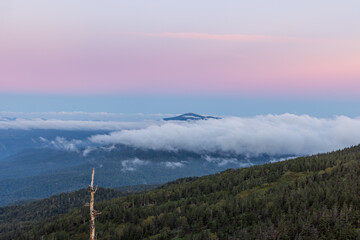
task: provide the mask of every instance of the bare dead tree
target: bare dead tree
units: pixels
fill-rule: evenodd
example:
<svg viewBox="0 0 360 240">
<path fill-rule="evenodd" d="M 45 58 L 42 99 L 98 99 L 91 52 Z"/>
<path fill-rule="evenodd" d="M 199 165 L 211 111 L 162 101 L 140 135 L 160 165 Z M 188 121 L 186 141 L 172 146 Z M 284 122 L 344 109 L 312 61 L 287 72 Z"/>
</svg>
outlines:
<svg viewBox="0 0 360 240">
<path fill-rule="evenodd" d="M 93 167 L 91 182 L 91 184 L 89 187 L 89 191 L 91 195 L 90 204 L 90 240 L 95 240 L 95 220 L 96 216 L 101 214 L 101 212 L 96 212 L 98 211 L 94 210 L 94 197 L 97 190 L 97 186 L 94 190 L 93 184 L 94 182 L 94 178 L 95 170 Z"/>
</svg>

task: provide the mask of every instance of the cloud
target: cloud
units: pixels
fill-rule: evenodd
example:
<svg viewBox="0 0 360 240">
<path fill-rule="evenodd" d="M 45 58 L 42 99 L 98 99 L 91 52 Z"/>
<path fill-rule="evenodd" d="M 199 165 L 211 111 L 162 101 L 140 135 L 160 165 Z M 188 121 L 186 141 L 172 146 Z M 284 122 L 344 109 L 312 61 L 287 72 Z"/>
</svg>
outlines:
<svg viewBox="0 0 360 240">
<path fill-rule="evenodd" d="M 78 152 L 78 150 L 77 146 L 81 144 L 83 142 L 80 140 L 76 140 L 74 139 L 69 141 L 62 137 L 56 137 L 55 140 L 48 141 L 49 145 L 57 149 L 65 150 L 70 151 Z M 45 138 L 40 137 L 40 138 L 43 142 Z"/>
<path fill-rule="evenodd" d="M 177 168 L 181 168 L 184 167 L 186 162 L 185 161 L 179 162 L 172 162 L 166 161 L 168 162 L 162 162 L 161 164 L 165 166 L 167 168 L 173 169 Z"/>
<path fill-rule="evenodd" d="M 82 153 L 84 157 L 88 156 L 89 154 L 95 150 L 100 149 L 107 152 L 110 152 L 116 148 L 115 145 L 111 145 L 109 146 L 88 146 L 84 149 Z"/>
<path fill-rule="evenodd" d="M 163 32 L 155 33 L 133 32 L 129 32 L 124 34 L 137 36 L 156 37 L 176 38 L 183 39 L 189 39 L 212 40 L 229 41 L 252 42 L 282 42 L 305 41 L 310 41 L 308 40 L 290 37 L 275 36 L 269 35 L 256 35 L 234 34 L 212 34 L 204 33 L 182 32 Z"/>
<path fill-rule="evenodd" d="M 328 119 L 311 117 L 307 115 L 303 115 L 284 114 L 282 115 L 271 115 L 259 116 L 248 118 L 230 117 L 226 117 L 222 119 L 211 119 L 202 121 L 188 122 L 166 122 L 159 125 L 153 125 L 140 129 L 126 130 L 113 132 L 105 135 L 96 135 L 89 138 L 90 141 L 101 144 L 114 144 L 118 143 L 143 148 L 158 150 L 167 150 L 171 151 L 184 150 L 199 152 L 233 152 L 239 154 L 248 154 L 252 155 L 265 154 L 276 155 L 281 154 L 298 155 L 311 154 L 330 151 L 346 147 L 353 145 L 360 144 L 360 118 L 349 118 L 344 116 L 340 116 Z"/>
<path fill-rule="evenodd" d="M 0 121 L 0 129 L 21 129 L 25 130 L 34 129 L 46 129 L 69 130 L 110 130 L 133 129 L 144 128 L 144 127 L 156 124 L 158 121 L 148 121 L 132 122 L 110 121 L 92 121 L 72 120 L 68 120 L 48 119 L 50 120 L 42 119 L 16 119 L 12 120 Z"/>
<path fill-rule="evenodd" d="M 284 158 L 277 158 L 279 159 L 273 158 L 275 159 L 270 160 L 270 163 L 280 162 L 292 159 L 295 159 L 297 157 L 286 157 Z"/>
<path fill-rule="evenodd" d="M 238 159 L 234 158 L 223 158 L 213 157 L 206 155 L 207 156 L 203 157 L 207 162 L 213 163 L 218 165 L 219 166 L 224 166 L 230 164 L 235 164 L 240 166 L 241 167 L 248 167 L 254 165 L 250 162 L 245 162 L 247 163 L 241 162 L 239 162 Z"/>
<path fill-rule="evenodd" d="M 83 153 L 82 153 L 84 157 L 88 156 L 88 154 L 89 154 L 93 151 L 97 149 L 97 147 L 93 146 L 90 146 L 86 147 L 83 151 Z"/>
<path fill-rule="evenodd" d="M 149 161 L 143 160 L 137 159 L 139 158 L 135 158 L 130 160 L 125 160 L 121 162 L 122 166 L 122 170 L 123 172 L 128 171 L 134 171 L 138 168 L 136 167 L 143 166 L 149 164 Z"/>
<path fill-rule="evenodd" d="M 39 140 L 42 142 L 48 142 L 48 140 L 47 139 L 43 137 L 39 137 Z"/>
<path fill-rule="evenodd" d="M 132 114 L 117 113 L 103 112 L 83 112 L 79 111 L 67 112 L 16 112 L 0 111 L 0 121 L 3 120 L 3 121 L 8 120 L 19 118 L 20 119 L 48 119 L 67 120 L 90 121 L 119 121 L 128 122 L 150 120 L 158 120 L 163 118 L 170 117 L 174 116 L 174 114 L 159 114 L 161 113 L 149 114 L 138 113 Z"/>
</svg>

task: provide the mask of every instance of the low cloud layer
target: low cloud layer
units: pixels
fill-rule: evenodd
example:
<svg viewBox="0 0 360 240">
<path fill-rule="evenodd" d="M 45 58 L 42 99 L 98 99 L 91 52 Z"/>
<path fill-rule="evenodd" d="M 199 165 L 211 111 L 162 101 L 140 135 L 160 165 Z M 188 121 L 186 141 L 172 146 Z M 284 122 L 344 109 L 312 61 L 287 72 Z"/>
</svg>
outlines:
<svg viewBox="0 0 360 240">
<path fill-rule="evenodd" d="M 203 157 L 206 161 L 212 163 L 216 164 L 221 167 L 221 166 L 225 166 L 229 164 L 232 164 L 239 165 L 239 167 L 246 167 L 254 165 L 249 161 L 247 162 L 239 162 L 238 159 L 234 158 L 221 158 L 208 156 L 204 156 L 206 157 Z"/>
<path fill-rule="evenodd" d="M 84 157 L 88 156 L 89 154 L 95 150 L 99 150 L 98 149 L 102 150 L 106 152 L 110 152 L 116 148 L 114 145 L 110 145 L 112 146 L 88 146 L 84 149 L 82 153 Z"/>
<path fill-rule="evenodd" d="M 24 130 L 37 129 L 45 129 L 68 130 L 110 130 L 132 129 L 136 129 L 143 128 L 148 126 L 153 125 L 158 123 L 158 121 L 148 121 L 132 122 L 110 121 L 92 121 L 70 120 L 64 120 L 52 119 L 48 120 L 42 119 L 25 119 L 3 120 L 0 119 L 0 130 L 11 129 L 20 129 Z"/>
<path fill-rule="evenodd" d="M 174 114 L 145 114 L 141 113 L 129 114 L 120 113 L 100 112 L 78 112 L 80 111 L 74 112 L 12 112 L 0 111 L 0 120 L 17 119 L 49 119 L 66 120 L 89 121 L 117 121 L 128 122 L 150 120 L 158 120 L 163 118 L 170 117 L 174 116 Z"/>
<path fill-rule="evenodd" d="M 128 171 L 135 171 L 138 167 L 146 165 L 150 164 L 149 163 L 149 161 L 145 160 L 141 160 L 137 158 L 133 158 L 135 159 L 125 160 L 121 162 L 122 166 L 122 170 L 123 172 Z"/>
<path fill-rule="evenodd" d="M 161 164 L 167 168 L 173 169 L 177 168 L 181 168 L 184 167 L 187 162 L 186 161 L 178 162 L 172 162 L 166 161 L 168 162 L 162 162 Z"/>
<path fill-rule="evenodd" d="M 56 149 L 78 152 L 78 146 L 83 143 L 82 142 L 81 140 L 75 140 L 77 139 L 70 140 L 68 141 L 67 139 L 58 136 L 53 140 L 47 140 L 46 138 L 40 137 L 39 140 L 46 145 Z"/>
<path fill-rule="evenodd" d="M 230 151 L 239 154 L 246 154 L 255 155 L 264 153 L 273 155 L 282 154 L 294 154 L 299 155 L 326 152 L 347 147 L 353 145 L 360 144 L 360 118 L 350 118 L 343 116 L 328 119 L 316 118 L 305 115 L 282 114 L 284 115 L 274 115 L 258 116 L 249 118 L 229 117 L 221 119 L 213 119 L 201 121 L 185 122 L 166 122 L 159 125 L 153 125 L 140 129 L 117 131 L 107 135 L 98 135 L 90 137 L 90 141 L 100 144 L 114 144 L 119 143 L 132 146 L 157 150 L 168 150 L 173 151 L 180 150 L 186 150 L 198 152 L 203 152 Z"/>
</svg>

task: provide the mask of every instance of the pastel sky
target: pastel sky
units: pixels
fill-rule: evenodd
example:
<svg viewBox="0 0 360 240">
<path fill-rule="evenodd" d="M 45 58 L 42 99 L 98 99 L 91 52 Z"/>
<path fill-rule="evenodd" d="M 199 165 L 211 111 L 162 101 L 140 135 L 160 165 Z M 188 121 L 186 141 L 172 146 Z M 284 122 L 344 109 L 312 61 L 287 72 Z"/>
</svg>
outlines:
<svg viewBox="0 0 360 240">
<path fill-rule="evenodd" d="M 1 0 L 0 5 L 0 94 L 7 96 L 12 94 L 103 95 L 142 95 L 213 96 L 287 98 L 306 99 L 310 98 L 345 99 L 360 99 L 360 0 L 304 0 L 300 1 L 278 0 L 256 0 L 252 1 L 234 0 L 111 0 L 97 1 L 93 0 L 59 1 L 37 0 Z"/>
</svg>

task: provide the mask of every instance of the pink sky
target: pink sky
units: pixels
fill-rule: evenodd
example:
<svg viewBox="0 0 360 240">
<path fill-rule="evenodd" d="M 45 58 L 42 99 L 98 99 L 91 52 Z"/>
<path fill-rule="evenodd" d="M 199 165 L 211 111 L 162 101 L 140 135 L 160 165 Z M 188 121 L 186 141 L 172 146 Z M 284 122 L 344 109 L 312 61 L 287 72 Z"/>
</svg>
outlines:
<svg viewBox="0 0 360 240">
<path fill-rule="evenodd" d="M 189 19 L 180 20 L 180 15 L 184 13 L 186 4 L 191 2 L 177 3 L 159 2 L 157 8 L 148 6 L 150 13 L 138 9 L 129 2 L 121 4 L 111 0 L 108 4 L 91 2 L 89 9 L 82 9 L 83 5 L 66 3 L 51 7 L 45 1 L 35 0 L 43 5 L 31 6 L 24 1 L 17 0 L 12 3 L 5 0 L 5 13 L 0 24 L 0 92 L 59 93 L 77 93 L 100 94 L 104 93 L 185 94 L 200 94 L 297 95 L 302 96 L 313 95 L 356 96 L 360 89 L 360 29 L 354 25 L 354 20 L 360 21 L 360 14 L 356 15 L 351 8 L 358 5 L 354 0 L 339 7 L 333 1 L 328 2 L 328 9 L 323 9 L 316 5 L 304 16 L 294 12 L 293 6 L 285 2 L 282 9 L 271 9 L 256 21 L 248 21 L 252 16 L 245 12 L 236 16 L 231 8 L 225 8 L 219 3 L 208 3 L 215 8 L 207 10 L 215 16 L 223 16 L 218 22 L 213 22 L 211 16 L 201 14 L 204 21 L 195 21 L 196 9 L 188 10 Z M 277 14 L 273 21 L 267 21 L 267 15 Z M 255 7 L 247 3 L 248 8 L 256 15 Z M 310 1 L 305 1 L 300 7 L 311 6 Z M 69 13 L 65 12 L 68 6 L 73 7 Z M 100 13 L 96 15 L 96 11 L 101 4 Z M 240 7 L 239 3 L 233 2 L 234 7 Z M 118 7 L 119 12 L 113 11 Z"/>
</svg>

